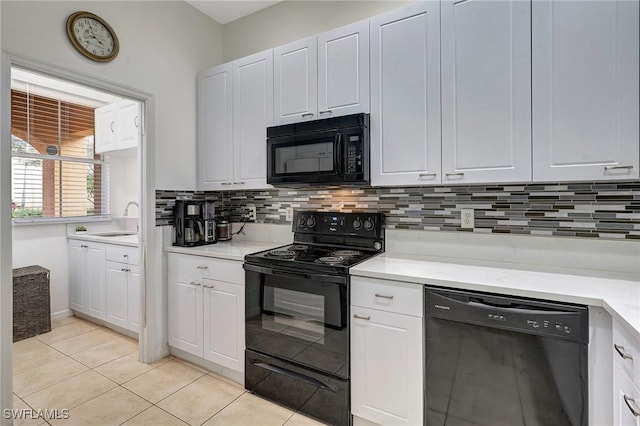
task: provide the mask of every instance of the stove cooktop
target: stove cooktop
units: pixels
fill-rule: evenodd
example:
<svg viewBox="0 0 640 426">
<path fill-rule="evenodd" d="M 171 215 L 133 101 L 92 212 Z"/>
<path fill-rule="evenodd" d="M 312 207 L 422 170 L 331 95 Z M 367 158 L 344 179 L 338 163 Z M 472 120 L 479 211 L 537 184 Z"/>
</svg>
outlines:
<svg viewBox="0 0 640 426">
<path fill-rule="evenodd" d="M 360 249 L 346 249 L 341 246 L 329 246 L 293 243 L 293 244 L 284 246 L 249 255 L 252 260 L 261 259 L 267 261 L 280 261 L 295 264 L 307 264 L 337 266 L 348 268 L 379 253 L 376 251 Z"/>
</svg>

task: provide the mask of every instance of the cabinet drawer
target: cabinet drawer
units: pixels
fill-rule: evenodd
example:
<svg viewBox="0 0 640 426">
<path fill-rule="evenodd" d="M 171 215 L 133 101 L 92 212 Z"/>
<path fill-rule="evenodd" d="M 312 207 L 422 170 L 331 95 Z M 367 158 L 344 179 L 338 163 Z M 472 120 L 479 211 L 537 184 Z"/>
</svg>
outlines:
<svg viewBox="0 0 640 426">
<path fill-rule="evenodd" d="M 242 262 L 238 261 L 222 259 L 218 259 L 200 256 L 176 254 L 170 253 L 168 257 L 168 271 L 183 274 L 194 274 L 205 278 L 209 278 L 232 283 L 244 285 L 244 271 L 242 267 Z"/>
<path fill-rule="evenodd" d="M 125 263 L 132 265 L 139 265 L 139 261 L 138 248 L 129 246 L 114 245 L 108 244 L 106 247 L 106 260 L 111 261 Z"/>
<path fill-rule="evenodd" d="M 613 368 L 613 388 L 614 392 L 613 399 L 613 424 L 616 426 L 636 426 L 640 424 L 640 418 L 637 414 L 640 410 L 640 391 L 631 381 L 620 365 L 614 363 Z"/>
<path fill-rule="evenodd" d="M 612 334 L 613 340 L 613 357 L 615 361 L 627 374 L 631 379 L 635 386 L 640 388 L 640 342 L 634 338 L 631 334 L 621 323 L 614 321 Z"/>
<path fill-rule="evenodd" d="M 351 304 L 363 307 L 367 307 L 392 312 L 421 317 L 423 316 L 423 286 L 418 284 L 414 284 L 388 280 L 380 280 L 371 278 L 353 277 L 351 281 Z"/>
</svg>

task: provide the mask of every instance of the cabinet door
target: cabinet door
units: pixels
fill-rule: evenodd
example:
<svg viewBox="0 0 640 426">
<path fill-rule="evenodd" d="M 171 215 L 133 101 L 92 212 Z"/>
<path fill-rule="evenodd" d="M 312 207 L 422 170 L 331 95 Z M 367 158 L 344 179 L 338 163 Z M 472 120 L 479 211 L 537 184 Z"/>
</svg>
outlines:
<svg viewBox="0 0 640 426">
<path fill-rule="evenodd" d="M 116 115 L 113 105 L 108 105 L 94 109 L 95 133 L 95 153 L 101 153 L 114 150 L 117 140 Z"/>
<path fill-rule="evenodd" d="M 371 44 L 371 175 L 372 185 L 419 185 L 440 183 L 441 157 L 440 88 L 440 23 L 439 2 L 422 2 L 373 18 L 370 22 Z"/>
<path fill-rule="evenodd" d="M 485 0 L 455 1 L 446 0 L 441 3 L 442 117 L 442 183 L 531 181 L 531 91 L 530 2 L 518 0 L 505 1 Z"/>
<path fill-rule="evenodd" d="M 369 112 L 369 26 L 368 21 L 362 21 L 318 35 L 318 118 L 325 118 L 357 113 Z"/>
<path fill-rule="evenodd" d="M 86 258 L 87 274 L 85 280 L 85 290 L 88 294 L 87 313 L 92 316 L 104 320 L 106 319 L 105 286 L 105 249 L 104 244 L 87 243 L 86 254 Z"/>
<path fill-rule="evenodd" d="M 202 278 L 174 273 L 168 273 L 168 301 L 169 325 L 168 329 L 169 345 L 201 357 L 203 356 L 203 305 Z"/>
<path fill-rule="evenodd" d="M 639 177 L 640 148 L 639 137 L 639 2 L 635 1 L 532 1 L 533 159 L 533 178 L 538 181 L 578 180 L 635 179 Z"/>
<path fill-rule="evenodd" d="M 110 261 L 106 261 L 106 291 L 106 320 L 115 325 L 125 328 L 127 327 L 127 314 L 128 310 L 127 303 L 127 287 L 128 269 L 126 264 Z"/>
<path fill-rule="evenodd" d="M 137 148 L 140 137 L 140 103 L 133 101 L 125 100 L 116 104 L 116 114 L 118 126 L 117 144 L 117 149 Z"/>
<path fill-rule="evenodd" d="M 130 265 L 128 274 L 127 289 L 127 328 L 132 331 L 139 332 L 140 326 L 140 290 L 139 271 L 139 267 L 134 265 Z"/>
<path fill-rule="evenodd" d="M 231 62 L 208 70 L 200 74 L 198 79 L 198 183 L 201 189 L 229 189 L 232 184 L 233 176 L 232 123 L 232 75 Z"/>
<path fill-rule="evenodd" d="M 283 124 L 303 121 L 317 118 L 317 37 L 313 36 L 306 39 L 300 40 L 274 49 L 274 88 L 275 92 L 274 105 L 274 119 L 276 124 Z"/>
<path fill-rule="evenodd" d="M 215 280 L 205 279 L 204 284 L 205 288 L 204 295 L 204 322 L 205 326 L 204 339 L 204 358 L 208 360 L 240 372 L 244 371 L 245 332 L 244 327 L 244 286 Z"/>
<path fill-rule="evenodd" d="M 266 183 L 266 127 L 273 125 L 273 50 L 269 50 L 233 62 L 233 138 L 234 174 L 233 185 L 239 189 L 251 189 L 272 187 Z"/>
<path fill-rule="evenodd" d="M 352 414 L 382 425 L 417 425 L 423 423 L 423 377 L 422 318 L 352 306 L 351 331 L 351 380 Z"/>
<path fill-rule="evenodd" d="M 80 312 L 86 312 L 86 301 L 88 297 L 85 293 L 85 288 L 84 283 L 86 275 L 86 261 L 85 243 L 77 240 L 69 240 L 68 246 L 69 248 L 69 294 L 70 308 Z"/>
<path fill-rule="evenodd" d="M 640 426 L 640 416 L 634 413 L 640 413 L 640 391 L 633 384 L 622 368 L 618 364 L 614 363 L 613 367 L 614 407 L 613 426 Z"/>
</svg>

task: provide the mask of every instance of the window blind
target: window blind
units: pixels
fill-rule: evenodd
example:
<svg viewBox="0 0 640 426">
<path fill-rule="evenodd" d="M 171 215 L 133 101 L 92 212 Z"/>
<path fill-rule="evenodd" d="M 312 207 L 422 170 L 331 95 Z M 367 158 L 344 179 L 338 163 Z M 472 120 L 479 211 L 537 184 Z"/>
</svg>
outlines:
<svg viewBox="0 0 640 426">
<path fill-rule="evenodd" d="M 107 167 L 100 155 L 95 153 L 94 108 L 34 94 L 27 91 L 13 89 L 11 93 L 11 108 L 12 196 L 13 218 L 67 218 L 103 215 L 108 214 L 106 183 Z"/>
</svg>

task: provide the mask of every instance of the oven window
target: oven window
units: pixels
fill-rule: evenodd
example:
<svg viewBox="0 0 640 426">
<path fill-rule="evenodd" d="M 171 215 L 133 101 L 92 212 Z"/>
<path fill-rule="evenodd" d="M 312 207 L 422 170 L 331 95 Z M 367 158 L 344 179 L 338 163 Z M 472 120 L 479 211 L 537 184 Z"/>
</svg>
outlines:
<svg viewBox="0 0 640 426">
<path fill-rule="evenodd" d="M 325 142 L 320 142 L 278 147 L 274 147 L 275 153 L 275 173 L 281 175 L 293 174 L 309 172 L 330 172 L 334 170 L 334 145 L 332 140 Z"/>
<path fill-rule="evenodd" d="M 273 317 L 265 315 L 263 319 L 263 325 L 265 329 L 312 342 L 316 342 L 324 337 L 324 319 L 325 297 L 322 295 L 305 293 L 287 289 L 266 287 L 264 308 L 266 312 L 273 313 Z"/>
</svg>

